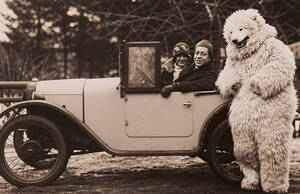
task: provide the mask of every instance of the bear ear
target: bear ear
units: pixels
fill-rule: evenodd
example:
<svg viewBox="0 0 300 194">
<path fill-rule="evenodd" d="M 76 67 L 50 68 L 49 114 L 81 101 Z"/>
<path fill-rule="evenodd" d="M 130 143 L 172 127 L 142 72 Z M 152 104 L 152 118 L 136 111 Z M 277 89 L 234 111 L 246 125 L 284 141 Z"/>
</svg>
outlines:
<svg viewBox="0 0 300 194">
<path fill-rule="evenodd" d="M 250 15 L 250 18 L 254 21 L 256 21 L 258 16 L 260 15 L 258 10 L 256 9 L 254 9 L 250 8 L 252 9 L 247 9 L 246 12 L 249 17 Z"/>
<path fill-rule="evenodd" d="M 258 24 L 258 27 L 262 27 L 265 23 L 265 22 L 264 18 L 260 15 L 259 11 L 255 9 L 247 9 L 246 12 L 249 17 L 255 22 Z"/>
</svg>

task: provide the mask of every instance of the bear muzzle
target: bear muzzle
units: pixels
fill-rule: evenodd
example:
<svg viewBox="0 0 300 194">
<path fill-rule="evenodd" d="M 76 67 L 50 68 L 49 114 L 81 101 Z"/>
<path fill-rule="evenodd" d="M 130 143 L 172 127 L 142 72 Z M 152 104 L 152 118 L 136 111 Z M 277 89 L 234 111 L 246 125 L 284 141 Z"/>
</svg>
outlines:
<svg viewBox="0 0 300 194">
<path fill-rule="evenodd" d="M 240 49 L 241 48 L 242 48 L 246 45 L 249 38 L 249 36 L 247 36 L 241 41 L 236 40 L 238 39 L 234 39 L 233 38 L 232 43 L 234 43 L 236 47 Z"/>
</svg>

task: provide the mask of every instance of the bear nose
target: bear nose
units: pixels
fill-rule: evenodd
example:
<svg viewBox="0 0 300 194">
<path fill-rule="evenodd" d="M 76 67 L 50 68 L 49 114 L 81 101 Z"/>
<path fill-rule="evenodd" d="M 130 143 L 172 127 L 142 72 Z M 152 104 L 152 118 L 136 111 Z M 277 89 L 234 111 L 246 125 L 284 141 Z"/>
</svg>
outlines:
<svg viewBox="0 0 300 194">
<path fill-rule="evenodd" d="M 238 43 L 237 39 L 232 40 L 233 43 L 236 44 Z"/>
</svg>

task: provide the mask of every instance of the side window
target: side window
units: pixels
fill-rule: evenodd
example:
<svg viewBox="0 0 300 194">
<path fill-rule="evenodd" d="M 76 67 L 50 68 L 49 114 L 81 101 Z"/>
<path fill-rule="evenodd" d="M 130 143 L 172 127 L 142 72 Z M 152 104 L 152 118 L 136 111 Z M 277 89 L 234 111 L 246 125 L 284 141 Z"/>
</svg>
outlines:
<svg viewBox="0 0 300 194">
<path fill-rule="evenodd" d="M 128 88 L 155 88 L 155 47 L 154 47 L 129 46 L 131 47 L 128 47 Z"/>
<path fill-rule="evenodd" d="M 124 42 L 120 49 L 120 70 L 121 84 L 124 92 L 131 93 L 159 92 L 161 87 L 160 68 L 160 42 L 156 41 L 149 42 Z"/>
</svg>

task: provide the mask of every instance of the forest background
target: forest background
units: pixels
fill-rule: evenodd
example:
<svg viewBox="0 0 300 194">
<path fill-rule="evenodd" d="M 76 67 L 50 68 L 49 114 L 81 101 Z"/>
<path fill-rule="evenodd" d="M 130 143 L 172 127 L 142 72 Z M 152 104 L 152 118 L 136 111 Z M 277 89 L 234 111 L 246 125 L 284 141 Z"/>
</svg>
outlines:
<svg viewBox="0 0 300 194">
<path fill-rule="evenodd" d="M 6 33 L 9 40 L 0 43 L 0 80 L 13 81 L 23 80 L 28 81 L 35 77 L 40 80 L 51 79 L 109 77 L 118 76 L 118 47 L 119 41 L 161 41 L 161 51 L 163 58 L 171 56 L 173 46 L 180 41 L 186 42 L 192 49 L 198 41 L 205 38 L 214 43 L 214 53 L 218 70 L 223 67 L 225 54 L 224 50 L 225 44 L 222 32 L 225 19 L 236 10 L 252 8 L 258 9 L 268 23 L 276 27 L 278 34 L 278 38 L 288 45 L 300 41 L 300 0 L 294 0 L 159 0 L 5 0 L 8 7 L 14 12 L 15 16 L 2 14 L 7 21 L 8 30 Z"/>
</svg>

